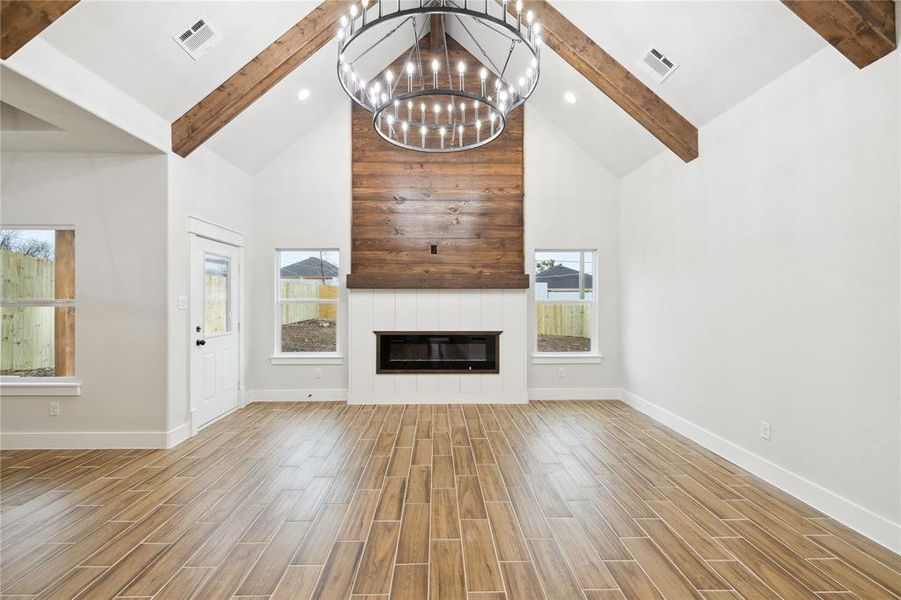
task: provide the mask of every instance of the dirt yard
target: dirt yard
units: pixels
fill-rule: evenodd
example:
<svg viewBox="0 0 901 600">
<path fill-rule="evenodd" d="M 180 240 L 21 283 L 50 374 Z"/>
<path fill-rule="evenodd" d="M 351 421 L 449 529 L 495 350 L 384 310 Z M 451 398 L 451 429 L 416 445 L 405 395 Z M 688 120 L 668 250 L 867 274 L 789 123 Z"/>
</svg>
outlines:
<svg viewBox="0 0 901 600">
<path fill-rule="evenodd" d="M 336 322 L 316 319 L 297 322 L 282 325 L 282 352 L 336 352 Z"/>
<path fill-rule="evenodd" d="M 591 340 L 587 337 L 564 336 L 550 335 L 538 335 L 538 352 L 589 352 L 591 349 Z"/>
</svg>

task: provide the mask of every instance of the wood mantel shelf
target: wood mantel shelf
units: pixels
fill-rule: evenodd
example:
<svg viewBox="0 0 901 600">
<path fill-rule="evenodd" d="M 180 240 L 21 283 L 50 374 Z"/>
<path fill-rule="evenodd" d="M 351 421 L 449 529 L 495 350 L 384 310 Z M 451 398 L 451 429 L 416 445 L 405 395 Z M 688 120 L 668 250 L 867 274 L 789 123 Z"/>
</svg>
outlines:
<svg viewBox="0 0 901 600">
<path fill-rule="evenodd" d="M 347 288 L 352 289 L 529 289 L 529 274 L 519 274 L 502 273 L 490 274 L 416 274 L 370 273 L 349 273 L 346 280 Z"/>
</svg>

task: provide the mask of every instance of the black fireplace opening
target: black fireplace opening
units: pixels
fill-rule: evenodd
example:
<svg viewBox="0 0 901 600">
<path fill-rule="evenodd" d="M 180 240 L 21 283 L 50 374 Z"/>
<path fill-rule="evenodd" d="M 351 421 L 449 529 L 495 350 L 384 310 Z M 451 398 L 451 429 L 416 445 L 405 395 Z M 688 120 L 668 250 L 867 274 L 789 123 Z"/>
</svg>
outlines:
<svg viewBox="0 0 901 600">
<path fill-rule="evenodd" d="M 378 374 L 423 373 L 499 373 L 499 341 L 500 331 L 478 332 L 384 332 L 376 331 L 376 370 Z"/>
</svg>

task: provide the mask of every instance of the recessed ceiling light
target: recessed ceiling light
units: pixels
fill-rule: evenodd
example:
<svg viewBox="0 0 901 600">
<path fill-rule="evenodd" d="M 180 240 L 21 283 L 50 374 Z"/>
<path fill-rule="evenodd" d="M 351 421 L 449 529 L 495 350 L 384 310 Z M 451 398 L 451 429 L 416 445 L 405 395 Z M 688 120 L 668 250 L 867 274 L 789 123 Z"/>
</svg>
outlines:
<svg viewBox="0 0 901 600">
<path fill-rule="evenodd" d="M 570 104 L 575 104 L 577 100 L 577 99 L 574 93 L 570 91 L 566 91 L 568 92 L 565 92 L 563 97 L 566 102 Z"/>
<path fill-rule="evenodd" d="M 297 96 L 300 101 L 304 101 L 309 98 L 310 94 L 310 93 L 309 89 L 305 88 L 304 88 L 299 91 Z"/>
</svg>

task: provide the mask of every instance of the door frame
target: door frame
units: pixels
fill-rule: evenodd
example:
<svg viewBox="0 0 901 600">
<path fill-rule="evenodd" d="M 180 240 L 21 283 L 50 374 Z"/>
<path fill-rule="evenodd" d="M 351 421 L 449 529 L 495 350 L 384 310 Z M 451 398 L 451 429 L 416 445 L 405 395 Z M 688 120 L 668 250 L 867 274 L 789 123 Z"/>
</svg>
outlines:
<svg viewBox="0 0 901 600">
<path fill-rule="evenodd" d="M 197 268 L 193 263 L 193 245 L 195 239 L 205 239 L 237 248 L 236 264 L 234 266 L 234 283 L 237 287 L 237 298 L 236 327 L 238 359 L 237 410 L 245 406 L 245 374 L 246 338 L 243 325 L 245 320 L 246 292 L 244 269 L 245 257 L 245 237 L 243 233 L 233 230 L 199 218 L 188 216 L 188 256 L 187 335 L 186 343 L 187 351 L 187 377 L 188 417 L 191 437 L 198 433 L 201 427 L 196 418 L 197 401 L 193 377 L 193 352 L 196 335 L 191 318 L 192 297 L 192 269 Z M 209 426 L 234 411 L 229 411 L 204 424 L 203 427 Z"/>
</svg>

